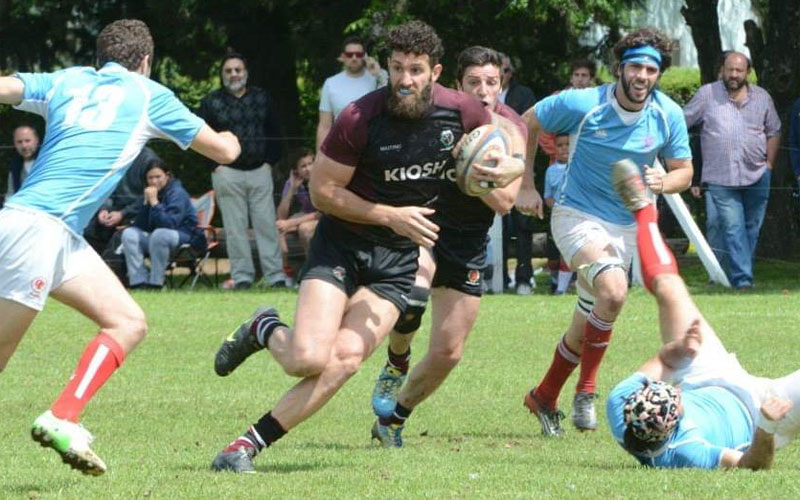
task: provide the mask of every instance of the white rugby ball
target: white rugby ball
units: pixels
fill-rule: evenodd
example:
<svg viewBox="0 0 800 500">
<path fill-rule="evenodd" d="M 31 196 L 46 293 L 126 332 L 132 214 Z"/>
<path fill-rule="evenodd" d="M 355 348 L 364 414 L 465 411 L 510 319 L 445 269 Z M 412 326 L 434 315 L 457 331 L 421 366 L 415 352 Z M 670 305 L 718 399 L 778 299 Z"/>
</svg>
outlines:
<svg viewBox="0 0 800 500">
<path fill-rule="evenodd" d="M 481 196 L 486 194 L 495 187 L 491 182 L 471 180 L 470 175 L 473 164 L 494 168 L 497 162 L 493 160 L 488 160 L 484 157 L 491 151 L 495 150 L 508 154 L 511 144 L 508 136 L 499 126 L 488 124 L 475 128 L 464 137 L 455 161 L 456 177 L 457 184 L 461 191 L 470 196 Z"/>
</svg>

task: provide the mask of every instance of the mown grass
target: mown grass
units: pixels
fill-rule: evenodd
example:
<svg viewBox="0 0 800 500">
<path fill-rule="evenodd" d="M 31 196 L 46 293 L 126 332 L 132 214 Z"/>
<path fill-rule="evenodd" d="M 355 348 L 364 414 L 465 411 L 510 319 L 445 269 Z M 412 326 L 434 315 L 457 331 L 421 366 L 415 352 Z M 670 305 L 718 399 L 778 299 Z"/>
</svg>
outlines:
<svg viewBox="0 0 800 500">
<path fill-rule="evenodd" d="M 3 422 L 0 432 L 0 498 L 128 499 L 133 498 L 195 499 L 274 498 L 727 498 L 788 498 L 800 496 L 799 447 L 796 443 L 779 452 L 772 472 L 663 471 L 640 468 L 612 441 L 601 411 L 599 431 L 580 435 L 568 425 L 568 436 L 557 441 L 541 438 L 538 423 L 522 408 L 522 394 L 542 376 L 574 305 L 574 296 L 486 296 L 462 363 L 438 393 L 416 410 L 406 426 L 404 450 L 382 450 L 368 438 L 373 419 L 368 398 L 383 358 L 383 347 L 320 413 L 297 428 L 256 460 L 257 476 L 210 473 L 209 464 L 218 450 L 266 411 L 292 382 L 266 354 L 259 354 L 226 379 L 213 375 L 212 359 L 221 338 L 256 306 L 268 301 L 290 316 L 296 295 L 292 292 L 192 292 L 141 293 L 135 296 L 149 315 L 150 335 L 88 407 L 83 422 L 97 437 L 94 448 L 109 464 L 109 473 L 99 478 L 84 477 L 60 463 L 56 454 L 35 445 L 28 436 L 30 423 L 58 395 L 94 328 L 88 321 L 54 301 L 40 315 L 1 378 Z M 723 340 L 751 372 L 768 376 L 782 375 L 800 367 L 798 266 L 786 264 L 759 265 L 757 292 L 736 295 L 705 286 L 705 277 L 691 264 L 683 267 L 698 303 Z M 650 296 L 637 288 L 619 319 L 600 379 L 600 392 L 604 394 L 659 347 L 655 306 Z M 420 359 L 428 336 L 422 333 L 415 344 L 413 358 Z M 573 378 L 560 402 L 567 413 L 570 408 Z"/>
</svg>

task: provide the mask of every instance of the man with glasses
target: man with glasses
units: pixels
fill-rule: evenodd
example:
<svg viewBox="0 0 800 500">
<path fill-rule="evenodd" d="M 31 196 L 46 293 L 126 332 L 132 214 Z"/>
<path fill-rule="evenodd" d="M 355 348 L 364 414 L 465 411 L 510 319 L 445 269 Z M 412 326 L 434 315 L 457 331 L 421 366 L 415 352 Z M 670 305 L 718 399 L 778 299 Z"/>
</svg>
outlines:
<svg viewBox="0 0 800 500">
<path fill-rule="evenodd" d="M 317 153 L 338 115 L 349 103 L 378 88 L 386 85 L 388 78 L 386 71 L 381 69 L 378 61 L 367 55 L 364 44 L 358 36 L 348 36 L 342 44 L 342 51 L 338 59 L 343 65 L 343 70 L 335 75 L 326 79 L 322 89 L 319 110 L 319 118 L 316 137 L 316 147 Z"/>
</svg>

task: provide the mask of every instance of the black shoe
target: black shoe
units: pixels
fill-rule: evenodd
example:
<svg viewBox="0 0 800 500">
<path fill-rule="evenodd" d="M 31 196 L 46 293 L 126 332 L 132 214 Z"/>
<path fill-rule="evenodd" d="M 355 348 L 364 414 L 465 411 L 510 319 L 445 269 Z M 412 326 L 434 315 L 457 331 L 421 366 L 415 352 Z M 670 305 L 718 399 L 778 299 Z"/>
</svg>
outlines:
<svg viewBox="0 0 800 500">
<path fill-rule="evenodd" d="M 250 282 L 239 282 L 235 284 L 234 289 L 237 290 L 248 290 L 252 288 L 252 283 Z"/>
<path fill-rule="evenodd" d="M 270 284 L 268 288 L 275 289 L 283 289 L 287 288 L 287 285 L 284 279 Z"/>
<path fill-rule="evenodd" d="M 264 348 L 258 344 L 257 341 L 250 331 L 254 321 L 263 316 L 273 316 L 278 320 L 278 312 L 273 308 L 260 307 L 250 317 L 236 328 L 221 344 L 215 357 L 215 372 L 220 376 L 226 376 L 232 372 L 252 354 Z"/>
</svg>

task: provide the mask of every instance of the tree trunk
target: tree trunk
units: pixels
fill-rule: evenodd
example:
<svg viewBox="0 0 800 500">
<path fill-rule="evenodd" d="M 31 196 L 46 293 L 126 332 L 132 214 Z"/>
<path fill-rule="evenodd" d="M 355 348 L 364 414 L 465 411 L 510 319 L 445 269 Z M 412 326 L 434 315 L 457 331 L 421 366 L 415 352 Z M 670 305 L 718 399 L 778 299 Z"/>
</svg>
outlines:
<svg viewBox="0 0 800 500">
<path fill-rule="evenodd" d="M 794 101 L 800 94 L 800 29 L 800 13 L 794 0 L 770 0 L 768 10 L 765 16 L 763 31 L 766 35 L 763 52 L 754 63 L 755 67 L 762 68 L 759 77 L 759 85 L 765 88 L 773 99 L 783 125 L 782 134 L 786 138 L 789 123 L 788 114 Z M 773 174 L 771 196 L 760 238 L 759 255 L 781 258 L 790 258 L 798 254 L 795 247 L 798 233 L 796 209 L 791 194 L 795 183 L 789 163 L 785 140 L 778 156 Z M 753 40 L 753 44 L 758 44 L 760 40 Z M 752 43 L 748 38 L 748 47 Z"/>
<path fill-rule="evenodd" d="M 682 14 L 691 30 L 693 40 L 697 48 L 701 75 L 701 83 L 705 84 L 717 80 L 718 68 L 717 68 L 719 56 L 722 50 L 721 46 L 718 15 L 717 10 L 718 0 L 686 0 L 686 6 L 681 9 Z"/>
</svg>

